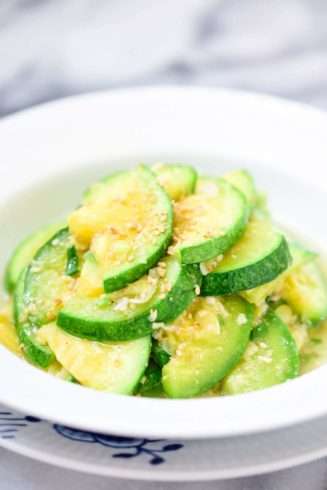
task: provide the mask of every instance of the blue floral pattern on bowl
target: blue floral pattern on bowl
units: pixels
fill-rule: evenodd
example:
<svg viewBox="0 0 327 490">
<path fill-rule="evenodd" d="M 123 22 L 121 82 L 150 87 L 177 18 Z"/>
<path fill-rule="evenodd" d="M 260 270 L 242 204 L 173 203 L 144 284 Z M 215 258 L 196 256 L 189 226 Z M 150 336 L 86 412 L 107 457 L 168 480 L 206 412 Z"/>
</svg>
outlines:
<svg viewBox="0 0 327 490">
<path fill-rule="evenodd" d="M 177 443 L 168 443 L 162 439 L 130 438 L 96 433 L 77 430 L 64 426 L 55 424 L 54 427 L 57 433 L 68 439 L 75 441 L 87 443 L 95 443 L 118 450 L 120 451 L 115 453 L 111 456 L 114 458 L 131 459 L 142 455 L 148 457 L 149 463 L 152 465 L 158 465 L 165 462 L 163 455 L 168 452 L 176 451 L 183 448 L 183 444 Z"/>
<path fill-rule="evenodd" d="M 42 421 L 36 417 L 28 416 L 17 415 L 11 412 L 4 411 L 0 411 L 0 439 L 14 439 L 19 431 L 31 424 L 37 423 Z"/>
<path fill-rule="evenodd" d="M 98 444 L 115 450 L 112 454 L 112 458 L 130 459 L 142 456 L 147 457 L 147 461 L 152 465 L 160 465 L 166 461 L 164 457 L 166 453 L 177 451 L 183 448 L 183 444 L 175 442 L 169 442 L 162 439 L 133 438 L 102 434 L 79 430 L 56 424 L 50 425 L 57 434 L 69 440 L 84 443 Z M 20 431 L 31 425 L 42 422 L 39 418 L 31 416 L 26 416 L 7 411 L 0 411 L 0 439 L 6 440 L 15 439 Z"/>
</svg>

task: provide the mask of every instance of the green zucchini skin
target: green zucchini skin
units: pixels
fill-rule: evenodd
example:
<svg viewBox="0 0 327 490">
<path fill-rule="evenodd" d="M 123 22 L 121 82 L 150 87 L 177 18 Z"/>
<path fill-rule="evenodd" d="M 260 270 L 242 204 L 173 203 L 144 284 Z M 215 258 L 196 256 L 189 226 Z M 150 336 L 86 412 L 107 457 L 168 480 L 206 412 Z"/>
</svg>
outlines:
<svg viewBox="0 0 327 490">
<path fill-rule="evenodd" d="M 238 189 L 245 197 L 251 209 L 256 205 L 257 198 L 258 198 L 256 189 L 254 181 L 252 176 L 247 170 L 243 169 L 239 169 L 226 173 L 222 178 Z"/>
<path fill-rule="evenodd" d="M 105 322 L 106 321 L 88 317 L 77 316 L 77 313 L 66 310 L 62 310 L 59 314 L 57 320 L 57 325 L 71 335 L 100 342 L 111 341 L 122 341 L 133 340 L 150 335 L 152 331 L 152 324 L 148 318 L 150 313 L 148 311 L 146 315 L 140 317 L 126 320 Z"/>
<path fill-rule="evenodd" d="M 223 304 L 229 315 L 225 319 L 221 318 L 221 332 L 218 336 L 212 332 L 207 335 L 205 341 L 201 339 L 199 345 L 196 336 L 187 344 L 187 354 L 183 359 L 183 355 L 177 356 L 172 355 L 169 362 L 165 364 L 162 370 L 162 385 L 167 396 L 171 398 L 189 398 L 203 394 L 216 386 L 234 367 L 238 363 L 248 344 L 253 323 L 253 309 L 251 305 L 237 296 L 224 297 Z M 241 326 L 238 321 L 239 315 L 245 316 Z"/>
<path fill-rule="evenodd" d="M 66 269 L 65 271 L 66 275 L 74 277 L 75 276 L 79 273 L 80 269 L 79 264 L 79 259 L 76 248 L 74 245 L 67 249 L 67 260 Z"/>
<path fill-rule="evenodd" d="M 136 388 L 136 393 L 142 396 L 151 396 L 151 394 L 157 390 L 162 389 L 161 386 L 162 369 L 157 365 L 153 362 L 150 362 L 144 373 L 143 377 L 142 377 L 137 389 Z"/>
<path fill-rule="evenodd" d="M 196 185 L 198 176 L 196 171 L 192 166 L 183 164 L 156 164 L 151 167 L 151 169 L 155 174 L 159 183 L 165 189 L 171 200 L 177 201 L 195 192 Z"/>
<path fill-rule="evenodd" d="M 268 300 L 269 302 L 269 297 L 275 294 L 280 295 L 281 291 L 282 285 L 290 274 L 291 274 L 298 268 L 305 264 L 314 260 L 317 256 L 317 254 L 302 247 L 299 243 L 290 241 L 292 242 L 288 242 L 290 252 L 292 259 L 288 268 L 274 280 L 252 289 L 246 290 L 240 292 L 241 296 L 252 304 L 259 305 Z"/>
<path fill-rule="evenodd" d="M 35 326 L 41 326 L 53 320 L 56 316 L 61 306 L 56 304 L 57 299 L 62 297 L 64 290 L 64 282 L 67 259 L 67 251 L 71 245 L 71 237 L 68 228 L 64 228 L 57 233 L 44 245 L 40 249 L 35 256 L 32 262 L 28 267 L 26 271 L 24 295 L 24 304 L 28 311 L 27 318 L 29 322 Z M 29 305 L 35 305 L 34 311 L 30 311 Z"/>
<path fill-rule="evenodd" d="M 172 240 L 173 228 L 173 210 L 171 201 L 165 190 L 161 187 L 151 169 L 144 165 L 140 165 L 134 170 L 121 172 L 117 172 L 96 184 L 87 192 L 84 198 L 85 205 L 93 203 L 96 199 L 98 195 L 109 191 L 111 186 L 119 184 L 123 189 L 126 182 L 129 178 L 133 178 L 137 175 L 145 189 L 151 189 L 152 193 L 156 195 L 157 199 L 157 207 L 160 211 L 164 211 L 167 217 L 164 231 L 157 237 L 155 242 L 147 250 L 146 258 L 136 258 L 133 262 L 118 266 L 106 271 L 104 275 L 104 289 L 107 294 L 118 290 L 139 279 L 163 257 Z"/>
<path fill-rule="evenodd" d="M 327 318 L 327 280 L 319 266 L 317 261 L 311 261 L 303 264 L 296 269 L 290 272 L 283 285 L 281 292 L 282 299 L 286 301 L 295 313 L 299 315 L 302 321 L 310 325 L 314 326 Z"/>
<path fill-rule="evenodd" d="M 222 236 L 216 238 L 210 239 L 203 243 L 189 247 L 185 247 L 180 250 L 182 263 L 187 264 L 191 264 L 203 262 L 221 254 L 233 246 L 236 241 L 242 236 L 247 223 L 247 213 L 243 213 L 233 227 Z"/>
<path fill-rule="evenodd" d="M 83 194 L 83 203 L 85 204 L 91 202 L 96 198 L 99 193 L 103 191 L 112 178 L 115 178 L 126 173 L 126 170 L 120 170 L 114 172 L 109 175 L 102 178 L 98 181 L 93 184 L 86 189 Z"/>
<path fill-rule="evenodd" d="M 163 394 L 162 381 L 162 368 L 168 363 L 170 359 L 170 355 L 162 348 L 157 340 L 153 339 L 152 342 L 150 360 L 149 364 L 144 373 L 144 375 L 140 382 L 137 390 L 137 394 L 144 396 L 155 396 L 159 395 L 161 398 Z"/>
<path fill-rule="evenodd" d="M 206 261 L 226 252 L 230 248 L 234 245 L 244 232 L 248 221 L 250 209 L 243 194 L 237 189 L 227 182 L 222 179 L 212 179 L 204 177 L 198 180 L 198 184 L 196 190 L 196 194 L 201 194 L 201 186 L 204 181 L 209 181 L 226 190 L 238 200 L 239 212 L 233 223 L 225 230 L 223 234 L 218 233 L 218 236 L 205 240 L 199 243 L 188 246 L 180 246 L 178 251 L 179 251 L 181 257 L 182 263 L 187 264 L 198 263 Z"/>
<path fill-rule="evenodd" d="M 201 275 L 199 271 L 199 267 L 195 265 L 181 267 L 179 275 L 175 283 L 167 294 L 162 300 L 158 298 L 147 305 L 143 311 L 132 317 L 120 314 L 114 318 L 106 318 L 101 311 L 97 310 L 96 300 L 88 299 L 81 299 L 76 304 L 72 303 L 68 303 L 59 313 L 57 320 L 57 324 L 67 332 L 73 335 L 92 340 L 103 341 L 118 341 L 131 340 L 152 334 L 152 324 L 155 322 L 165 322 L 172 321 L 184 311 L 196 296 L 195 289 L 201 282 Z M 152 310 L 156 310 L 157 314 L 156 319 L 151 321 L 150 315 Z"/>
<path fill-rule="evenodd" d="M 244 267 L 224 272 L 214 271 L 203 277 L 201 292 L 201 296 L 208 296 L 232 294 L 238 292 L 254 288 L 271 281 L 287 269 L 291 262 L 291 257 L 287 242 L 282 235 L 279 246 L 269 255 L 256 262 Z"/>
<path fill-rule="evenodd" d="M 165 233 L 163 233 L 161 239 L 152 250 L 147 257 L 146 261 L 143 260 L 127 267 L 122 269 L 120 273 L 107 275 L 104 279 L 104 289 L 106 293 L 113 292 L 123 288 L 140 278 L 160 260 L 164 255 L 172 239 L 173 229 L 173 211 L 171 201 L 163 188 L 158 184 L 152 171 L 145 166 L 140 165 L 138 169 L 143 175 L 144 180 L 155 189 L 160 196 L 162 206 L 164 207 L 167 214 L 167 225 Z"/>
<path fill-rule="evenodd" d="M 151 348 L 151 336 L 145 337 L 130 342 L 97 344 L 93 342 L 71 336 L 58 327 L 53 322 L 41 328 L 40 335 L 53 351 L 59 364 L 76 380 L 84 386 L 98 390 L 107 392 L 131 395 L 139 383 L 148 365 Z"/>
<path fill-rule="evenodd" d="M 24 293 L 26 269 L 21 272 L 20 278 L 17 283 L 13 297 L 14 301 L 13 305 L 14 311 L 14 320 L 17 334 L 22 346 L 24 354 L 30 362 L 42 368 L 46 368 L 50 366 L 55 359 L 55 357 L 51 350 L 46 346 L 42 345 L 36 340 L 34 335 L 35 327 L 26 320 L 24 313 L 24 299 L 23 297 Z"/>
<path fill-rule="evenodd" d="M 184 164 L 156 164 L 148 168 L 155 175 L 159 183 L 163 176 L 167 177 L 167 185 L 159 184 L 164 188 L 170 199 L 177 200 L 195 192 L 198 175 L 196 170 L 192 166 Z M 106 186 L 112 177 L 123 174 L 124 171 L 117 171 L 101 180 L 89 188 L 84 193 L 84 202 L 88 202 L 94 198 L 100 190 L 101 190 Z M 173 184 L 174 190 L 171 189 L 171 184 Z"/>
<path fill-rule="evenodd" d="M 170 358 L 171 357 L 169 353 L 163 349 L 157 340 L 153 340 L 152 345 L 151 357 L 158 366 L 162 368 L 163 366 L 169 362 Z"/>
<path fill-rule="evenodd" d="M 104 278 L 104 292 L 109 293 L 122 289 L 140 278 L 162 258 L 171 241 L 171 235 L 167 235 L 166 239 L 156 251 L 152 255 L 148 257 L 146 263 L 139 263 L 114 276 Z"/>
<path fill-rule="evenodd" d="M 261 324 L 253 330 L 251 341 L 257 345 L 257 349 L 251 357 L 242 359 L 232 372 L 224 379 L 222 386 L 222 394 L 227 395 L 232 395 L 264 389 L 274 385 L 282 383 L 299 375 L 300 363 L 299 352 L 294 339 L 287 327 L 279 317 L 271 310 L 266 315 Z"/>
<path fill-rule="evenodd" d="M 23 270 L 29 265 L 37 251 L 58 231 L 63 228 L 63 224 L 55 224 L 48 225 L 43 227 L 26 238 L 15 248 L 7 265 L 5 273 L 5 288 L 9 293 L 13 293 L 16 285 Z"/>
</svg>

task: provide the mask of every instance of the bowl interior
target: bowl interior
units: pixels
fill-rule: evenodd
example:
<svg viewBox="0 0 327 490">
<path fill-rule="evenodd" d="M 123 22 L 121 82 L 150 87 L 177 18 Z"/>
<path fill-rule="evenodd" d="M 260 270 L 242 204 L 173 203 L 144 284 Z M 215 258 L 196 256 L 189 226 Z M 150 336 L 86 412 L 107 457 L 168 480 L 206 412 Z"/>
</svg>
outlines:
<svg viewBox="0 0 327 490">
<path fill-rule="evenodd" d="M 0 197 L 0 227 L 2 231 L 0 265 L 2 273 L 7 259 L 13 248 L 24 236 L 43 224 L 56 221 L 78 205 L 83 191 L 89 184 L 117 169 L 126 168 L 141 162 L 176 161 L 194 164 L 202 174 L 220 174 L 231 168 L 247 167 L 254 175 L 259 187 L 268 193 L 270 206 L 275 220 L 300 235 L 317 250 L 323 253 L 327 237 L 327 230 L 324 226 L 322 210 L 326 208 L 327 200 L 324 190 L 324 161 L 327 151 L 315 143 L 327 121 L 320 113 L 279 101 L 224 91 L 213 91 L 160 89 L 156 91 L 133 91 L 76 98 L 47 106 L 10 118 L 0 124 L 0 138 L 4 142 L 2 154 L 6 165 L 0 167 L 0 178 L 8 184 Z M 196 438 L 201 437 L 220 437 L 269 430 L 307 420 L 327 412 L 327 402 L 321 394 L 326 383 L 327 367 L 280 386 L 260 392 L 233 397 L 187 400 L 150 400 L 99 393 L 55 379 L 17 359 L 0 347 L 0 364 L 10 377 L 0 377 L 0 401 L 22 411 L 64 424 L 95 431 L 125 435 Z M 314 159 L 305 167 L 309 154 Z M 294 120 L 298 126 L 294 135 Z M 22 144 L 13 145 L 14 139 Z"/>
</svg>

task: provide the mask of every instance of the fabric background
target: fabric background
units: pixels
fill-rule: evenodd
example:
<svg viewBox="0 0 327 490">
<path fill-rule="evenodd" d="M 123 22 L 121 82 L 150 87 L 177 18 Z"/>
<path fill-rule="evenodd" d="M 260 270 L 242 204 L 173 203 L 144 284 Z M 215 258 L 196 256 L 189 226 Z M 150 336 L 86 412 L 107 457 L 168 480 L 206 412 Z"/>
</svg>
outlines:
<svg viewBox="0 0 327 490">
<path fill-rule="evenodd" d="M 158 84 L 187 84 L 233 87 L 270 93 L 309 103 L 327 110 L 327 0 L 65 0 L 0 0 L 0 117 L 34 104 L 68 95 L 99 89 Z M 202 484 L 159 484 L 129 482 L 82 475 L 42 464 L 0 449 L 0 489 L 5 490 L 105 489 L 144 490 L 179 489 L 266 490 L 322 490 L 327 488 L 327 467 L 326 460 L 276 474 L 233 481 Z"/>
</svg>

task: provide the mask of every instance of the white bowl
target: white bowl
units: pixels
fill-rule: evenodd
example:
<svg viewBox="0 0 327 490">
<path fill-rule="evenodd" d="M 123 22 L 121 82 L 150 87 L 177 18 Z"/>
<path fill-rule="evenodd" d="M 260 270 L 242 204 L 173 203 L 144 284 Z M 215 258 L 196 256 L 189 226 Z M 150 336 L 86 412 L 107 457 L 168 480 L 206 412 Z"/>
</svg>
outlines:
<svg viewBox="0 0 327 490">
<path fill-rule="evenodd" d="M 0 182 L 1 269 L 13 247 L 25 234 L 43 223 L 54 220 L 76 205 L 85 186 L 91 181 L 113 170 L 140 162 L 183 161 L 194 164 L 204 172 L 219 173 L 230 167 L 245 166 L 253 171 L 258 181 L 269 193 L 274 214 L 277 220 L 298 230 L 313 241 L 323 244 L 327 236 L 323 215 L 327 202 L 325 193 L 327 153 L 326 138 L 327 116 L 314 109 L 269 97 L 224 90 L 189 88 L 155 88 L 126 90 L 75 97 L 42 106 L 4 119 L 0 124 L 1 157 Z M 23 412 L 66 425 L 104 433 L 137 436 L 176 438 L 205 438 L 242 435 L 270 430 L 306 421 L 327 413 L 327 367 L 323 367 L 305 376 L 268 390 L 232 397 L 184 400 L 163 400 L 127 397 L 98 392 L 58 380 L 36 369 L 0 348 L 0 402 Z"/>
</svg>

